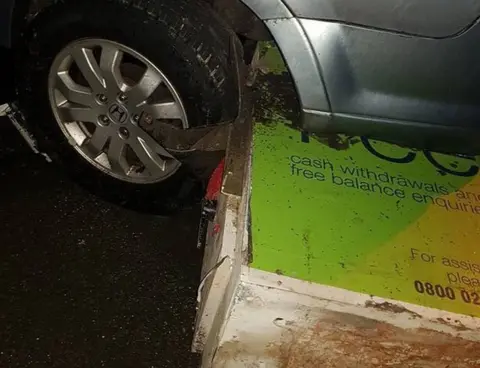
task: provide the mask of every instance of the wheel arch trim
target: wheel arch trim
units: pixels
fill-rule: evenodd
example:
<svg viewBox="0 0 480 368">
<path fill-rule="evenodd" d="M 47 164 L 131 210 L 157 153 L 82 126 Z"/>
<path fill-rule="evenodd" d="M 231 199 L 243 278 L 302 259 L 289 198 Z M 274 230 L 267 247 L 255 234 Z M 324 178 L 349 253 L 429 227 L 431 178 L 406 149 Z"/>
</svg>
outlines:
<svg viewBox="0 0 480 368">
<path fill-rule="evenodd" d="M 317 57 L 301 24 L 297 18 L 288 18 L 286 19 L 273 19 L 265 21 L 278 47 L 284 58 L 286 64 L 292 77 L 301 106 L 303 110 L 320 110 L 330 114 L 331 108 L 325 84 L 323 79 L 322 70 Z"/>
</svg>

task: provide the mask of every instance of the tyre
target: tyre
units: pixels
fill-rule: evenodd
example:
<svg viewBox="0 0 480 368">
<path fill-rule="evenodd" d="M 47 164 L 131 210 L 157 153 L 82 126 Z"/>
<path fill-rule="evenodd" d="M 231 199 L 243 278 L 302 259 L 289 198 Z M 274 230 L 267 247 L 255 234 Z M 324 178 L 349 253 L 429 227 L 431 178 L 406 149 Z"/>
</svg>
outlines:
<svg viewBox="0 0 480 368">
<path fill-rule="evenodd" d="M 229 53 L 230 32 L 204 3 L 186 0 L 131 1 L 121 0 L 85 0 L 81 2 L 60 2 L 46 8 L 34 19 L 27 34 L 24 51 L 20 58 L 17 78 L 20 110 L 39 141 L 39 146 L 50 155 L 53 161 L 63 166 L 79 183 L 107 199 L 131 208 L 162 212 L 177 208 L 192 200 L 199 183 L 185 163 L 185 158 L 192 154 L 186 147 L 169 147 L 164 144 L 169 133 L 218 123 L 234 119 L 238 110 L 238 90 L 234 68 Z"/>
</svg>

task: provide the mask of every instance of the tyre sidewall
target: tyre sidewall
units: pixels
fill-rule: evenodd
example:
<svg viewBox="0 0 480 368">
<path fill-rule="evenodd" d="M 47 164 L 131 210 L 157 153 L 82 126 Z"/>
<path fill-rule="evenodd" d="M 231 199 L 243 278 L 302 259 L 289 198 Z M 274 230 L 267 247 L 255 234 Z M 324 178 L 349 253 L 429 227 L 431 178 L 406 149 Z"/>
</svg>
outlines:
<svg viewBox="0 0 480 368">
<path fill-rule="evenodd" d="M 221 110 L 215 104 L 225 96 L 226 90 L 219 88 L 208 77 L 209 70 L 201 62 L 203 56 L 198 56 L 192 48 L 177 40 L 191 37 L 187 33 L 179 37 L 177 20 L 173 20 L 173 25 L 168 26 L 167 22 L 147 20 L 143 11 L 124 7 L 116 3 L 102 3 L 88 10 L 88 1 L 75 7 L 67 8 L 66 4 L 57 5 L 64 7 L 63 12 L 58 10 L 46 15 L 42 21 L 41 27 L 34 24 L 28 45 L 28 62 L 23 65 L 20 76 L 23 80 L 24 92 L 21 102 L 26 117 L 37 129 L 36 134 L 40 139 L 41 148 L 51 155 L 53 160 L 63 166 L 79 182 L 89 189 L 125 206 L 146 210 L 155 209 L 168 210 L 175 209 L 192 200 L 191 196 L 198 197 L 198 183 L 184 164 L 179 170 L 166 181 L 154 184 L 133 184 L 115 179 L 95 168 L 83 158 L 69 143 L 56 122 L 51 109 L 48 94 L 48 75 L 54 59 L 59 52 L 70 43 L 77 40 L 87 38 L 107 39 L 124 45 L 138 52 L 155 64 L 169 79 L 180 95 L 188 117 L 190 126 L 204 125 L 220 120 Z"/>
</svg>

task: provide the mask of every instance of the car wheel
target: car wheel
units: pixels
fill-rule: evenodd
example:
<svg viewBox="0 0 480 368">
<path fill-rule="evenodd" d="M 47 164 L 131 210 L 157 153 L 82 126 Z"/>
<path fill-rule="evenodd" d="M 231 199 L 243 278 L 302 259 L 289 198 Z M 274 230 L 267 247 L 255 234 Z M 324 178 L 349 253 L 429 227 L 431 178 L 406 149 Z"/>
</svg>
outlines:
<svg viewBox="0 0 480 368">
<path fill-rule="evenodd" d="M 48 7 L 33 20 L 27 37 L 25 50 L 17 77 L 19 81 L 19 105 L 30 127 L 40 128 L 36 135 L 42 148 L 58 163 L 67 169 L 80 183 L 107 198 L 131 207 L 144 209 L 165 210 L 177 207 L 190 199 L 195 181 L 182 159 L 192 153 L 186 148 L 165 146 L 166 135 L 174 129 L 178 131 L 234 119 L 238 107 L 238 90 L 229 52 L 230 32 L 204 4 L 185 0 L 139 1 L 86 1 L 79 2 L 62 2 Z"/>
</svg>

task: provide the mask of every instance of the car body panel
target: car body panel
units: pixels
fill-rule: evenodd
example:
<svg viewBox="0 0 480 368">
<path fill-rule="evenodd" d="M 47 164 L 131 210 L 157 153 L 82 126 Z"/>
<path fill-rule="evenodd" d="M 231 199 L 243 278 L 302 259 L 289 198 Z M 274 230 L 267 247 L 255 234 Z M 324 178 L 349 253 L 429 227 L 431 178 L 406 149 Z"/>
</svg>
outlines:
<svg viewBox="0 0 480 368">
<path fill-rule="evenodd" d="M 458 37 L 438 40 L 415 37 L 406 37 L 402 35 L 336 23 L 311 20 L 300 20 L 302 25 L 316 54 L 323 73 L 323 77 L 333 113 L 357 114 L 362 116 L 371 115 L 389 119 L 413 121 L 439 125 L 457 125 L 466 128 L 475 128 L 478 124 L 477 120 L 480 116 L 480 91 L 478 87 L 478 77 L 480 77 L 480 48 L 472 47 L 480 37 L 480 27 L 476 26 Z"/>
<path fill-rule="evenodd" d="M 324 83 L 315 51 L 310 45 L 309 40 L 299 20 L 295 18 L 281 19 L 267 20 L 266 23 L 284 57 L 288 62 L 288 67 L 296 86 L 299 99 L 303 108 L 317 110 L 330 111 L 331 109 L 326 92 Z"/>
<path fill-rule="evenodd" d="M 285 0 L 285 4 L 289 7 L 294 15 L 300 18 L 331 21 L 408 34 L 436 38 L 444 38 L 460 33 L 472 25 L 480 15 L 480 2 L 476 0 L 387 0 Z"/>
<path fill-rule="evenodd" d="M 476 21 L 480 10 L 480 3 L 468 0 L 452 3 L 440 0 L 434 4 L 429 0 L 396 0 L 388 6 L 374 8 L 370 3 L 364 4 L 367 9 L 372 9 L 387 22 L 383 26 L 392 28 L 385 30 L 373 28 L 372 24 L 356 25 L 360 18 L 345 19 L 349 12 L 335 12 L 337 1 L 297 0 L 243 0 L 254 11 L 263 17 L 282 53 L 294 80 L 304 115 L 303 128 L 313 133 L 327 132 L 365 135 L 395 142 L 433 149 L 469 153 L 480 149 L 480 103 L 480 92 L 477 85 L 480 74 L 480 51 L 476 45 L 480 37 L 480 26 Z M 431 12 L 422 28 L 413 28 L 421 10 L 426 17 L 429 5 Z M 293 16 L 282 17 L 273 4 L 285 4 Z M 359 3 L 349 1 L 344 6 L 353 10 Z M 409 15 L 411 23 L 401 23 Z M 421 36 L 407 35 L 420 32 Z M 321 11 L 330 7 L 330 13 Z M 398 27 L 388 26 L 388 21 Z"/>
<path fill-rule="evenodd" d="M 280 19 L 293 18 L 293 14 L 290 10 L 282 0 L 240 0 L 248 7 L 262 20 L 276 19 Z"/>
</svg>

